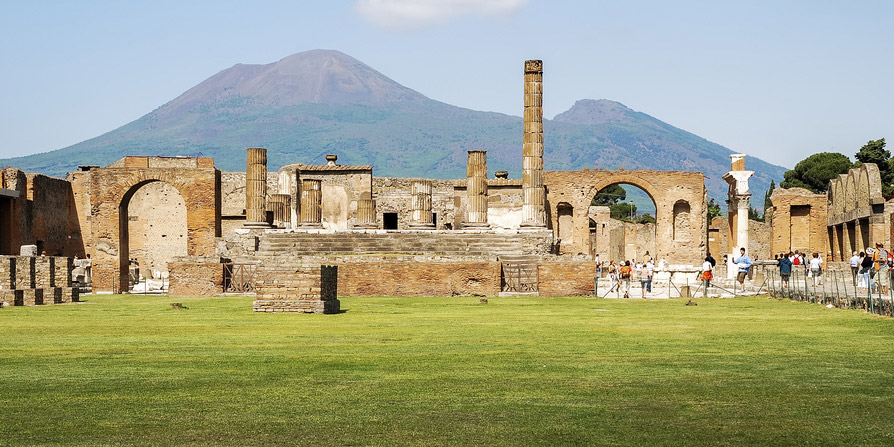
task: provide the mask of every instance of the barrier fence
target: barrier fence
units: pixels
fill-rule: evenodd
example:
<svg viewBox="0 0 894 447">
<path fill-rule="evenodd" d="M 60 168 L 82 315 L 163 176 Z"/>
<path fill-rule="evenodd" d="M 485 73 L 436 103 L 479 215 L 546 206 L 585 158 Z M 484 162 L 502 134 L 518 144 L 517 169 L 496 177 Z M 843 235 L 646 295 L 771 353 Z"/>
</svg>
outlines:
<svg viewBox="0 0 894 447">
<path fill-rule="evenodd" d="M 850 309 L 861 309 L 874 314 L 894 317 L 894 290 L 892 278 L 894 270 L 884 267 L 877 271 L 871 270 L 862 274 L 849 271 L 824 271 L 816 277 L 796 265 L 787 281 L 777 270 L 767 272 L 765 288 L 772 297 L 796 300 Z"/>
</svg>

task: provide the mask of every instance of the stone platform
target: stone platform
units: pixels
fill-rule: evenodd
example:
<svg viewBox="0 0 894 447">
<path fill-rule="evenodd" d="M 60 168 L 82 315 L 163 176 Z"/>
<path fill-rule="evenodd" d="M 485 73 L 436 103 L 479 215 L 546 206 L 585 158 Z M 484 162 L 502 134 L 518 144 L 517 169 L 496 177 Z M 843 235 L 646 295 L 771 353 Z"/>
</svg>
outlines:
<svg viewBox="0 0 894 447">
<path fill-rule="evenodd" d="M 280 263 L 274 266 L 266 266 L 259 270 L 256 285 L 256 300 L 253 304 L 253 311 L 258 312 L 284 312 L 307 313 L 338 313 L 340 309 L 340 302 L 337 298 L 338 267 L 325 265 L 288 265 Z"/>
</svg>

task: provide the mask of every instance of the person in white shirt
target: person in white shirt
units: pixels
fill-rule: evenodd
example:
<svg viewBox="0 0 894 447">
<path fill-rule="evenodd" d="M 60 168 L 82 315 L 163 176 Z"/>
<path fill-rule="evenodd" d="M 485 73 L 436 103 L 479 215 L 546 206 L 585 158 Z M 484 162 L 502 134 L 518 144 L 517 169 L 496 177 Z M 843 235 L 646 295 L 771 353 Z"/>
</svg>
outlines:
<svg viewBox="0 0 894 447">
<path fill-rule="evenodd" d="M 701 278 L 703 282 L 704 287 L 703 296 L 707 298 L 707 291 L 710 286 L 710 283 L 713 278 L 713 272 L 712 274 L 713 267 L 710 255 L 708 255 L 705 260 L 702 266 L 702 273 Z"/>
<path fill-rule="evenodd" d="M 822 272 L 822 260 L 819 256 L 815 251 L 811 260 L 810 258 L 809 265 L 810 273 L 813 279 L 814 286 L 817 286 L 819 278 Z"/>
<path fill-rule="evenodd" d="M 854 283 L 856 283 L 856 276 L 858 273 L 861 259 L 857 251 L 854 251 L 852 256 L 849 261 L 850 266 L 852 271 L 852 275 Z"/>
</svg>

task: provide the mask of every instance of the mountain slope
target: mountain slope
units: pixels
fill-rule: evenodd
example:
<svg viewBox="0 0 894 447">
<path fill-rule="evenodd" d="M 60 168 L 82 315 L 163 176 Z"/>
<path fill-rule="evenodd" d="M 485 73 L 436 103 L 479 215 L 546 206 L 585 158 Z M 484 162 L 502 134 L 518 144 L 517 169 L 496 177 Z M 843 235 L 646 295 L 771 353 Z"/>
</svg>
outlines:
<svg viewBox="0 0 894 447">
<path fill-rule="evenodd" d="M 213 157 L 220 170 L 245 170 L 245 147 L 267 147 L 270 171 L 290 162 L 324 163 L 324 154 L 337 153 L 341 164 L 374 164 L 376 176 L 459 178 L 465 176 L 466 150 L 487 150 L 490 170 L 508 169 L 515 178 L 521 173 L 522 118 L 461 108 L 438 102 L 399 84 L 357 60 L 337 51 L 315 50 L 296 54 L 269 65 L 236 65 L 218 73 L 140 119 L 98 137 L 56 151 L 0 161 L 25 170 L 57 175 L 75 170 L 78 165 L 105 165 L 126 155 L 200 155 Z M 546 169 L 578 169 L 586 167 L 704 171 L 710 178 L 706 182 L 710 195 L 723 199 L 727 189 L 721 177 L 729 168 L 728 149 L 610 100 L 581 100 L 569 110 L 544 123 Z M 747 166 L 757 172 L 752 183 L 756 198 L 772 179 L 780 180 L 785 169 L 750 157 Z"/>
</svg>

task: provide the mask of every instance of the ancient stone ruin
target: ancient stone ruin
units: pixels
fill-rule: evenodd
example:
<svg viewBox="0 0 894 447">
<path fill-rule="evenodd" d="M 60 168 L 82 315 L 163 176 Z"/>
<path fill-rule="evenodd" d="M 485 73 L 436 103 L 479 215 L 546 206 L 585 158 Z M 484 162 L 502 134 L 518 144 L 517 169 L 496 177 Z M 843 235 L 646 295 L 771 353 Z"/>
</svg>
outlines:
<svg viewBox="0 0 894 447">
<path fill-rule="evenodd" d="M 210 158 L 128 156 L 106 167 L 84 166 L 62 180 L 9 168 L 0 171 L 0 254 L 12 255 L 23 245 L 34 245 L 71 274 L 74 257 L 92 256 L 92 290 L 98 292 L 128 292 L 136 281 L 159 281 L 171 296 L 205 296 L 225 293 L 256 294 L 255 311 L 338 312 L 337 296 L 534 294 L 544 296 L 593 294 L 594 256 L 604 261 L 641 258 L 647 250 L 667 275 L 695 275 L 707 251 L 722 254 L 736 253 L 739 245 L 764 258 L 786 246 L 829 253 L 838 259 L 870 240 L 891 241 L 891 215 L 881 194 L 877 170 L 869 163 L 832 183 L 828 197 L 776 189 L 772 225 L 747 220 L 750 193 L 744 155 L 734 154 L 724 179 L 730 184 L 729 214 L 708 223 L 704 172 L 581 169 L 572 171 L 544 170 L 543 109 L 543 63 L 537 59 L 524 62 L 524 101 L 520 180 L 503 171 L 489 173 L 486 151 L 468 147 L 467 178 L 453 179 L 375 177 L 373 165 L 339 165 L 337 154 L 328 154 L 324 160 L 299 160 L 270 173 L 265 148 L 246 148 L 246 172 L 220 172 Z M 643 190 L 656 204 L 655 224 L 638 224 L 611 219 L 606 207 L 590 206 L 595 194 L 616 184 L 633 185 Z M 23 286 L 26 282 L 0 283 L 1 291 L 41 289 L 44 297 L 71 286 L 71 278 L 55 278 L 53 285 Z M 39 257 L 37 261 L 17 261 L 15 272 L 32 262 L 38 272 Z"/>
</svg>

